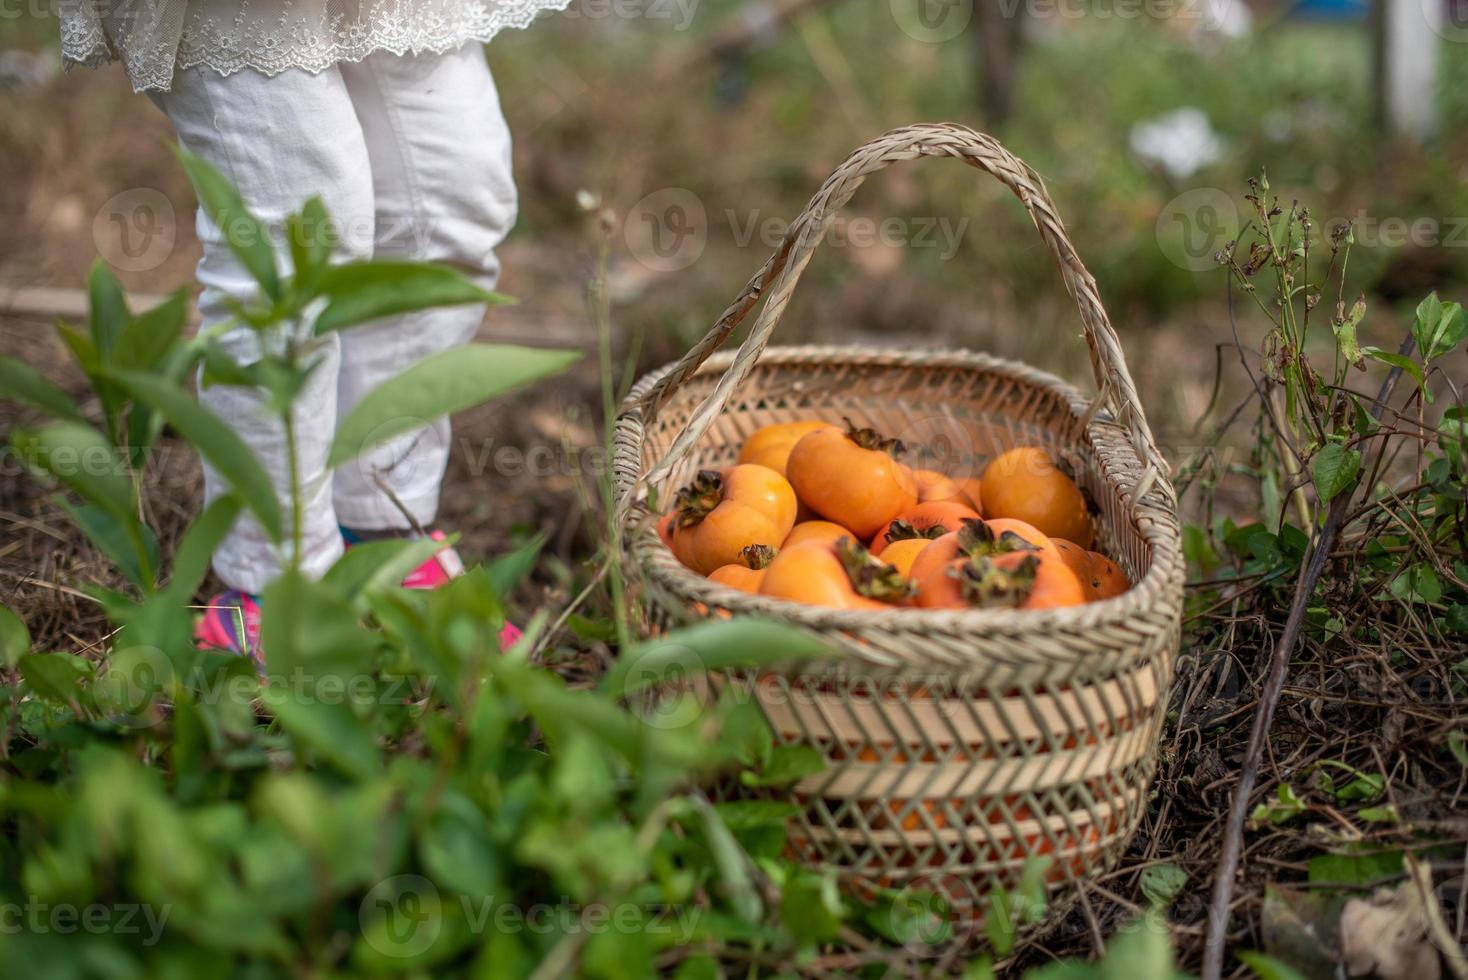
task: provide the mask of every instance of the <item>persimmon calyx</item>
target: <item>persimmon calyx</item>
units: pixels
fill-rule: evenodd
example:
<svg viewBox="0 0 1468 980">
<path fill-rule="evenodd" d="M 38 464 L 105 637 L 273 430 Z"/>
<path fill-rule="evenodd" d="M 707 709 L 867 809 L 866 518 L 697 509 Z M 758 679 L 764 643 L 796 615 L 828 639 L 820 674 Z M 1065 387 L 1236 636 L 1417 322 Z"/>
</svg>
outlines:
<svg viewBox="0 0 1468 980">
<path fill-rule="evenodd" d="M 917 528 L 908 521 L 897 519 L 891 523 L 884 537 L 888 544 L 901 540 L 922 539 L 932 540 L 941 537 L 946 533 L 946 529 L 940 524 L 933 524 L 924 528 Z"/>
<path fill-rule="evenodd" d="M 1013 531 L 1007 530 L 997 535 L 982 519 L 964 518 L 958 531 L 958 549 L 960 554 L 967 557 L 983 557 L 1020 551 L 1032 551 L 1039 550 L 1036 546 Z"/>
<path fill-rule="evenodd" d="M 895 458 L 905 453 L 907 447 L 898 439 L 885 437 L 874 428 L 857 426 L 849 417 L 842 418 L 847 427 L 846 436 L 862 449 L 881 451 Z"/>
<path fill-rule="evenodd" d="M 675 523 L 680 527 L 687 528 L 698 524 L 721 503 L 723 491 L 723 479 L 717 470 L 701 470 L 690 483 L 678 491 L 675 498 L 675 508 L 677 512 Z"/>
<path fill-rule="evenodd" d="M 949 571 L 958 578 L 960 595 L 969 606 L 976 608 L 1015 608 L 1022 604 L 1032 592 L 1035 584 L 1039 562 L 1036 557 L 1027 555 L 1009 568 L 1002 568 L 986 557 L 976 557 Z"/>
<path fill-rule="evenodd" d="M 893 566 L 872 555 L 869 550 L 848 538 L 843 537 L 836 544 L 836 553 L 856 593 L 867 598 L 890 602 L 910 597 L 916 592 L 916 584 L 905 577 Z"/>
<path fill-rule="evenodd" d="M 768 567 L 778 553 L 778 549 L 768 545 L 760 544 L 752 544 L 742 549 L 739 554 L 741 561 L 752 570 L 762 570 Z"/>
</svg>

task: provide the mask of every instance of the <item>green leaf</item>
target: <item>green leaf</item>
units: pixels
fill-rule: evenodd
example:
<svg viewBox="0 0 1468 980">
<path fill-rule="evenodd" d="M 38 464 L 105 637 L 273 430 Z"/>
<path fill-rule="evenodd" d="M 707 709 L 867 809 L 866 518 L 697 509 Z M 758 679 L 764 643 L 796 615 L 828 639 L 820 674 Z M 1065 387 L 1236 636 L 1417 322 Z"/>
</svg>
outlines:
<svg viewBox="0 0 1468 980">
<path fill-rule="evenodd" d="M 752 828 L 775 826 L 783 827 L 788 820 L 799 815 L 803 811 L 799 805 L 778 800 L 758 799 L 728 801 L 716 804 L 716 808 L 727 826 L 735 832 Z"/>
<path fill-rule="evenodd" d="M 158 377 L 130 371 L 118 371 L 110 375 L 137 399 L 150 405 L 172 425 L 229 484 L 255 516 L 273 541 L 280 541 L 283 534 L 280 502 L 270 478 L 253 453 L 233 428 L 178 387 Z"/>
<path fill-rule="evenodd" d="M 1380 806 L 1364 808 L 1356 812 L 1356 816 L 1360 819 L 1369 823 L 1397 823 L 1401 818 L 1392 804 L 1386 804 Z"/>
<path fill-rule="evenodd" d="M 613 929 L 593 931 L 585 946 L 580 969 L 577 974 L 593 980 L 618 980 L 634 977 L 653 977 L 657 975 L 652 962 L 651 936 L 645 931 Z"/>
<path fill-rule="evenodd" d="M 363 585 L 363 591 L 371 592 L 397 588 L 408 575 L 446 547 L 451 547 L 458 541 L 458 535 L 454 533 L 441 542 L 430 538 L 412 539 L 401 542 L 404 546 L 389 558 L 385 556 L 375 571 Z"/>
<path fill-rule="evenodd" d="M 1147 913 L 1139 920 L 1116 934 L 1109 943 L 1100 965 L 1100 980 L 1174 980 L 1174 963 L 1170 933 L 1165 922 L 1154 913 Z"/>
<path fill-rule="evenodd" d="M 83 421 L 83 416 L 74 401 L 61 389 L 45 379 L 32 366 L 13 358 L 0 355 L 0 399 L 27 404 L 46 412 L 59 420 Z"/>
<path fill-rule="evenodd" d="M 912 950 L 924 947 L 935 948 L 952 938 L 952 910 L 946 896 L 924 886 L 921 878 L 918 884 L 906 887 L 895 893 L 880 895 L 878 900 L 865 909 L 864 918 L 868 926 L 890 942 Z"/>
<path fill-rule="evenodd" d="M 1332 442 L 1322 446 L 1312 461 L 1312 476 L 1320 501 L 1325 502 L 1354 485 L 1360 469 L 1361 455 L 1357 450 Z"/>
<path fill-rule="evenodd" d="M 532 570 L 548 536 L 541 532 L 522 545 L 486 564 L 486 571 L 493 587 L 500 596 L 508 596 Z"/>
<path fill-rule="evenodd" d="M 1275 800 L 1262 803 L 1256 806 L 1250 817 L 1250 822 L 1255 825 L 1266 823 L 1280 825 L 1289 822 L 1305 812 L 1308 808 L 1300 798 L 1290 783 L 1280 783 L 1277 789 Z"/>
<path fill-rule="evenodd" d="M 88 279 L 89 309 L 89 330 L 97 352 L 104 363 L 109 361 L 117 339 L 131 317 L 121 286 L 102 260 L 98 259 L 92 264 Z"/>
<path fill-rule="evenodd" d="M 800 945 L 805 946 L 818 944 L 835 938 L 840 929 L 843 911 L 834 875 L 830 873 L 818 874 L 801 871 L 783 888 L 780 905 L 781 921 Z"/>
<path fill-rule="evenodd" d="M 166 592 L 175 601 L 182 605 L 190 599 L 207 573 L 215 550 L 238 518 L 242 505 L 236 495 L 228 494 L 216 498 L 200 515 L 184 534 L 174 554 L 170 581 Z"/>
<path fill-rule="evenodd" d="M 1370 346 L 1362 348 L 1362 353 L 1371 358 L 1406 372 L 1412 376 L 1416 382 L 1425 399 L 1430 402 L 1431 396 L 1424 386 L 1424 377 L 1422 368 L 1418 363 L 1408 356 Z"/>
<path fill-rule="evenodd" d="M 744 852 L 714 807 L 700 798 L 696 807 L 703 820 L 705 836 L 722 884 L 722 889 L 732 908 L 742 919 L 751 924 L 758 923 L 762 917 L 762 903 L 746 863 Z"/>
<path fill-rule="evenodd" d="M 985 956 L 971 961 L 966 966 L 962 975 L 962 980 L 997 980 L 989 957 Z"/>
<path fill-rule="evenodd" d="M 747 787 L 781 787 L 791 785 L 808 776 L 822 772 L 825 767 L 823 757 L 819 751 L 809 745 L 780 745 L 772 750 L 768 763 L 758 772 L 747 770 L 740 774 L 741 780 Z"/>
<path fill-rule="evenodd" d="M 696 954 L 685 959 L 673 973 L 673 980 L 723 980 L 724 974 L 715 958 L 707 954 Z"/>
<path fill-rule="evenodd" d="M 116 340 L 113 363 L 122 368 L 144 370 L 152 368 L 159 364 L 178 341 L 187 323 L 188 296 L 185 290 L 180 289 L 156 306 L 132 318 L 123 326 Z"/>
<path fill-rule="evenodd" d="M 1143 870 L 1140 881 L 1141 891 L 1153 905 L 1164 908 L 1168 907 L 1185 886 L 1188 879 L 1188 874 L 1174 863 L 1152 864 Z"/>
<path fill-rule="evenodd" d="M 400 434 L 422 428 L 438 418 L 484 402 L 536 380 L 562 372 L 582 356 L 579 351 L 543 350 L 505 345 L 473 344 L 427 357 L 367 394 L 339 424 L 327 464 L 333 468 Z"/>
<path fill-rule="evenodd" d="M 1437 359 L 1455 349 L 1468 335 L 1468 320 L 1461 305 L 1455 302 L 1444 305 L 1443 314 L 1428 355 L 1428 359 Z"/>
<path fill-rule="evenodd" d="M 832 651 L 823 641 L 809 633 L 780 623 L 750 619 L 709 620 L 680 629 L 623 654 L 601 685 L 603 691 L 623 698 L 646 688 L 691 675 L 743 666 L 759 666 L 829 657 Z"/>
<path fill-rule="evenodd" d="M 58 337 L 68 349 L 79 369 L 90 378 L 99 371 L 101 364 L 95 343 L 88 335 L 63 321 L 57 320 L 54 325 Z"/>
<path fill-rule="evenodd" d="M 97 505 L 116 521 L 125 524 L 136 520 L 133 502 L 133 484 L 111 443 L 98 431 L 86 425 L 70 422 L 59 422 L 34 430 L 15 430 L 10 440 L 17 454 L 27 465 L 46 473 L 85 499 Z"/>
<path fill-rule="evenodd" d="M 294 571 L 286 571 L 268 586 L 263 594 L 261 640 L 270 676 L 291 680 L 309 694 L 321 681 L 329 679 L 338 688 L 369 670 L 377 640 L 374 634 L 361 625 L 359 614 L 346 599 L 324 583 L 310 581 Z"/>
<path fill-rule="evenodd" d="M 31 639 L 25 621 L 7 607 L 0 605 L 0 664 L 9 667 L 15 667 L 21 657 L 30 653 Z"/>
<path fill-rule="evenodd" d="M 157 569 L 158 552 L 156 538 L 151 530 L 130 514 L 126 521 L 120 521 L 111 514 L 95 504 L 75 504 L 58 494 L 55 501 L 99 551 L 111 561 L 116 569 L 140 589 L 151 590 L 154 584 L 145 572 L 142 558 L 146 556 L 148 569 Z M 138 553 L 139 541 L 142 547 L 142 554 Z"/>
<path fill-rule="evenodd" d="M 1366 311 L 1365 297 L 1363 293 L 1355 302 L 1347 315 L 1340 320 L 1332 324 L 1339 354 L 1350 364 L 1359 366 L 1363 360 L 1362 352 L 1357 339 L 1359 326 Z"/>
<path fill-rule="evenodd" d="M 223 174 L 211 164 L 179 145 L 176 153 L 197 194 L 201 208 L 220 232 L 231 250 L 268 296 L 275 301 L 281 298 L 281 287 L 277 269 L 275 253 L 266 227 L 247 210 L 237 190 Z"/>
<path fill-rule="evenodd" d="M 418 846 L 425 867 L 437 882 L 466 896 L 484 898 L 494 895 L 499 881 L 498 860 L 483 816 L 466 801 L 461 806 L 441 809 L 434 814 L 419 837 Z"/>
<path fill-rule="evenodd" d="M 1353 418 L 1352 427 L 1354 432 L 1359 436 L 1365 436 L 1370 434 L 1378 428 L 1378 423 L 1366 410 L 1359 397 L 1353 394 L 1350 397 L 1353 407 Z"/>
<path fill-rule="evenodd" d="M 316 278 L 314 285 L 318 294 L 327 297 L 328 303 L 316 320 L 314 329 L 317 334 L 343 329 L 386 316 L 435 307 L 473 303 L 509 303 L 511 298 L 481 288 L 452 267 L 427 263 L 395 261 L 358 261 L 331 267 Z"/>
<path fill-rule="evenodd" d="M 1235 955 L 1261 980 L 1305 980 L 1305 976 L 1289 965 L 1262 952 L 1247 950 L 1240 950 Z"/>
<path fill-rule="evenodd" d="M 1400 852 L 1387 851 L 1372 853 L 1319 854 L 1309 859 L 1308 866 L 1308 879 L 1311 884 L 1333 884 L 1363 887 L 1401 873 L 1402 869 L 1402 856 Z"/>
<path fill-rule="evenodd" d="M 1405 602 L 1434 604 L 1441 600 L 1443 589 L 1441 580 L 1432 566 L 1426 563 L 1421 563 L 1408 568 L 1391 580 L 1389 591 L 1394 597 Z"/>
<path fill-rule="evenodd" d="M 983 928 L 984 934 L 995 954 L 1001 957 L 1007 957 L 1014 947 L 1016 931 L 1010 893 L 1001 889 L 996 889 L 989 894 L 987 913 L 984 916 Z"/>
<path fill-rule="evenodd" d="M 290 215 L 287 221 L 287 234 L 292 262 L 295 285 L 300 289 L 310 290 L 319 272 L 326 267 L 336 244 L 334 228 L 321 197 L 313 196 L 305 202 L 300 212 Z"/>
<path fill-rule="evenodd" d="M 1461 767 L 1468 768 L 1468 738 L 1462 731 L 1454 729 L 1447 734 L 1447 743 L 1449 750 Z"/>
<path fill-rule="evenodd" d="M 20 658 L 18 665 L 22 676 L 33 693 L 41 697 L 64 706 L 74 706 L 80 698 L 80 683 L 91 673 L 85 661 L 68 654 L 56 653 L 28 654 Z"/>
<path fill-rule="evenodd" d="M 1413 337 L 1424 361 L 1431 361 L 1449 352 L 1468 335 L 1468 324 L 1461 305 L 1457 303 L 1442 304 L 1434 292 L 1424 299 L 1417 308 L 1412 328 Z"/>
<path fill-rule="evenodd" d="M 281 727 L 344 774 L 360 779 L 366 779 L 381 769 L 381 757 L 372 732 L 352 711 L 349 705 L 340 701 L 319 700 L 312 697 L 302 698 L 303 692 L 273 683 L 261 691 L 261 700 L 279 720 Z"/>
<path fill-rule="evenodd" d="M 350 547 L 324 575 L 321 581 L 340 595 L 352 598 L 366 592 L 396 586 L 414 569 L 453 541 L 440 542 L 425 538 L 420 540 L 394 538 L 361 542 Z"/>
</svg>

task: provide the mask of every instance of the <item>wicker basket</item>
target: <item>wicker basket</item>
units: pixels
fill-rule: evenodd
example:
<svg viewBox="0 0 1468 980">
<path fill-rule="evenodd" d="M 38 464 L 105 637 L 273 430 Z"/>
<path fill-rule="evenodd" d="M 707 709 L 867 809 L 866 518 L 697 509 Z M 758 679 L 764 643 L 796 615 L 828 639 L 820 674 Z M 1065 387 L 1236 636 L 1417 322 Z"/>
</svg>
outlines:
<svg viewBox="0 0 1468 980">
<path fill-rule="evenodd" d="M 774 672 L 733 672 L 714 679 L 756 700 L 780 742 L 814 746 L 828 767 L 794 786 L 794 798 L 805 807 L 789 833 L 800 858 L 837 871 L 854 888 L 938 888 L 962 911 L 997 888 L 1012 888 L 1031 858 L 1045 857 L 1058 899 L 1065 885 L 1110 866 L 1124 849 L 1143 812 L 1179 638 L 1183 570 L 1175 500 L 1110 321 L 1037 175 L 990 137 L 956 125 L 921 125 L 896 130 L 859 148 L 829 177 L 773 254 L 703 340 L 683 359 L 640 380 L 617 422 L 614 464 L 629 561 L 640 573 L 648 630 L 726 612 L 777 618 L 819 634 L 841 650 L 839 661 Z M 730 465 L 747 435 L 770 423 L 815 418 L 838 421 L 845 416 L 916 446 L 939 447 L 940 465 L 952 472 L 977 472 L 987 458 L 1013 445 L 1040 445 L 1067 462 L 1095 506 L 1098 547 L 1117 560 L 1135 586 L 1119 597 L 1078 607 L 1043 611 L 845 611 L 807 606 L 728 589 L 683 568 L 658 538 L 651 506 L 700 469 Z M 867 175 L 901 159 L 954 157 L 1009 186 L 1028 210 L 1078 306 L 1100 393 L 1091 399 L 1047 373 L 979 353 L 835 347 L 765 348 L 815 246 Z M 760 317 L 737 354 L 713 353 L 763 296 Z M 759 791 L 729 785 L 725 795 L 759 795 Z"/>
</svg>

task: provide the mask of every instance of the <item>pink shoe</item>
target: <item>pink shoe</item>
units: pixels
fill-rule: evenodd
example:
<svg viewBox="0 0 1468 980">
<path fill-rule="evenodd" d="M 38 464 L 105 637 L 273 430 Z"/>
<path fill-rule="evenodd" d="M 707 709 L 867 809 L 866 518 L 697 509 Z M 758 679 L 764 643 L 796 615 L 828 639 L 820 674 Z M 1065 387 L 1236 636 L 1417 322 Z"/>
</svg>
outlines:
<svg viewBox="0 0 1468 980">
<path fill-rule="evenodd" d="M 261 608 L 257 597 L 235 590 L 230 590 L 216 596 L 207 603 L 194 628 L 194 639 L 198 649 L 224 652 L 251 657 L 259 671 L 264 667 L 260 641 Z"/>
<path fill-rule="evenodd" d="M 446 545 L 405 577 L 402 584 L 405 588 L 430 590 L 438 588 L 464 573 L 464 568 L 461 558 L 453 547 Z M 429 532 L 428 537 L 436 541 L 445 541 L 447 536 L 440 529 Z"/>
<path fill-rule="evenodd" d="M 405 577 L 402 583 L 404 588 L 430 590 L 441 587 L 465 572 L 463 563 L 455 548 L 446 545 Z M 522 631 L 513 624 L 507 622 L 499 634 L 499 643 L 502 651 L 507 649 L 521 638 Z M 349 548 L 360 541 L 348 529 L 342 528 L 343 536 Z M 446 541 L 447 535 L 439 529 L 428 532 L 428 538 L 437 541 Z"/>
<path fill-rule="evenodd" d="M 523 635 L 522 631 L 515 625 L 507 621 L 498 636 L 501 653 L 507 650 L 520 640 Z"/>
</svg>

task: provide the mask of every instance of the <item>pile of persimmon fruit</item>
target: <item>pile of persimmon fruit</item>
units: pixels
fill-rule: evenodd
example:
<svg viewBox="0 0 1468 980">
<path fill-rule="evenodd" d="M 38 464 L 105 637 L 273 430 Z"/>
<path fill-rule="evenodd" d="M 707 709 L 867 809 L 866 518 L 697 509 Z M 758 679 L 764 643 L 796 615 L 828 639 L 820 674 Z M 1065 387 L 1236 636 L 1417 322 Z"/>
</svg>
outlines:
<svg viewBox="0 0 1468 980">
<path fill-rule="evenodd" d="M 682 564 L 709 579 L 740 590 L 804 603 L 849 610 L 1006 608 L 1028 610 L 1074 606 L 1119 595 L 1131 586 L 1115 562 L 1092 548 L 1094 532 L 1085 496 L 1043 448 L 1015 447 L 990 460 L 978 477 L 959 478 L 902 463 L 902 443 L 847 421 L 845 427 L 817 420 L 769 425 L 748 436 L 733 467 L 701 471 L 680 491 L 658 525 L 659 536 Z"/>
</svg>

